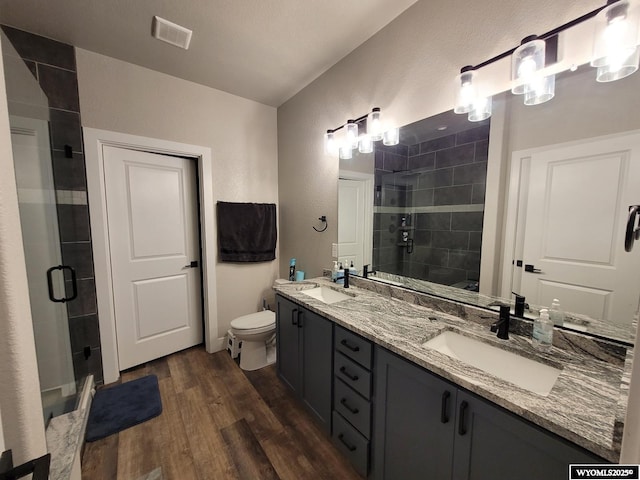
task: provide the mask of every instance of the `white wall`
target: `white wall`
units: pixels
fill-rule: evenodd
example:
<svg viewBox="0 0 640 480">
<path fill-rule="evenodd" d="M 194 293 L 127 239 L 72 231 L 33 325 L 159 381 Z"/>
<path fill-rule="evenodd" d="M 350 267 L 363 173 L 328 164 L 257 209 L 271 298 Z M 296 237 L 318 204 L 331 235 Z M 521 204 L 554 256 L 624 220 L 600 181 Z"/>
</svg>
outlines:
<svg viewBox="0 0 640 480">
<path fill-rule="evenodd" d="M 215 201 L 259 202 L 278 203 L 277 150 L 276 136 L 277 122 L 275 108 L 82 49 L 76 50 L 82 126 L 203 146 L 211 148 L 213 160 L 213 178 L 201 180 L 212 182 Z M 224 336 L 232 319 L 240 315 L 254 312 L 260 307 L 262 298 L 273 299 L 271 286 L 277 275 L 277 260 L 272 262 L 249 264 L 218 263 L 216 269 L 219 336 Z M 216 251 L 218 245 L 210 245 L 211 251 Z"/>
<path fill-rule="evenodd" d="M 0 57 L 0 172 L 0 266 L 0 386 L 0 407 L 2 414 L 0 433 L 4 432 L 4 447 L 13 449 L 14 463 L 18 464 L 46 453 L 46 445 L 32 323 L 29 304 L 28 287 L 18 208 L 18 203 L 13 162 L 2 57 Z"/>
<path fill-rule="evenodd" d="M 585 0 L 578 2 L 539 1 L 534 4 L 515 0 L 496 0 L 471 2 L 466 0 L 420 0 L 395 20 L 278 109 L 278 133 L 281 222 L 280 273 L 286 274 L 289 257 L 296 257 L 310 275 L 317 275 L 331 264 L 331 243 L 337 240 L 337 191 L 338 159 L 323 156 L 322 134 L 328 129 L 343 124 L 346 120 L 366 113 L 374 106 L 381 107 L 383 115 L 402 125 L 451 109 L 453 105 L 453 79 L 463 65 L 479 63 L 518 44 L 523 37 L 535 33 L 540 34 L 602 5 L 601 0 Z M 315 219 L 322 214 L 327 215 L 330 227 L 322 234 L 317 234 L 311 228 Z"/>
</svg>

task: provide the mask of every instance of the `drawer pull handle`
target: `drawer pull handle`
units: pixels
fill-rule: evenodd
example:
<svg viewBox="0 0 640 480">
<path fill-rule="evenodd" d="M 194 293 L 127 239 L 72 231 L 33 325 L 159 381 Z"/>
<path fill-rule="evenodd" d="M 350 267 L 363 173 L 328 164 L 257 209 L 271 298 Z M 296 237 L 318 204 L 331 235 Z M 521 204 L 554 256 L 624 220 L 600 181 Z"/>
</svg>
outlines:
<svg viewBox="0 0 640 480">
<path fill-rule="evenodd" d="M 347 348 L 353 352 L 359 352 L 360 350 L 359 346 L 351 344 L 347 339 L 343 339 L 340 343 Z"/>
<path fill-rule="evenodd" d="M 298 326 L 297 317 L 298 309 L 296 308 L 294 308 L 291 313 L 292 325 Z"/>
<path fill-rule="evenodd" d="M 460 436 L 464 436 L 467 432 L 466 427 L 466 413 L 468 406 L 468 402 L 464 401 L 460 404 L 459 413 L 459 418 L 458 433 Z"/>
<path fill-rule="evenodd" d="M 449 422 L 449 418 L 447 414 L 448 406 L 448 401 L 451 395 L 449 391 L 445 391 L 442 395 L 441 414 L 441 423 L 445 424 Z"/>
<path fill-rule="evenodd" d="M 357 447 L 348 442 L 344 437 L 344 436 L 342 433 L 338 435 L 339 440 L 345 445 L 350 452 L 351 452 L 355 451 Z"/>
<path fill-rule="evenodd" d="M 340 372 L 345 376 L 351 380 L 353 381 L 357 381 L 359 379 L 358 375 L 354 375 L 349 373 L 346 369 L 347 368 L 343 366 L 340 368 Z"/>
<path fill-rule="evenodd" d="M 346 398 L 342 398 L 340 401 L 341 404 L 349 411 L 354 415 L 359 413 L 359 409 L 351 406 L 348 403 Z"/>
</svg>

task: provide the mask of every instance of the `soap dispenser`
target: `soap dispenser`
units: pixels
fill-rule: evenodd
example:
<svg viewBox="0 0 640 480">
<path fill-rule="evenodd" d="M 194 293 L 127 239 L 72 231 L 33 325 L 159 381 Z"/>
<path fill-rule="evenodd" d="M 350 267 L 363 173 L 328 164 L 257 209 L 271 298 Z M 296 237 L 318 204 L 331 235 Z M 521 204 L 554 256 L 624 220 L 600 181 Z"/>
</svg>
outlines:
<svg viewBox="0 0 640 480">
<path fill-rule="evenodd" d="M 553 323 L 549 317 L 548 309 L 541 309 L 540 312 L 539 317 L 534 320 L 532 342 L 535 347 L 541 350 L 548 350 L 552 347 L 553 333 Z"/>
<path fill-rule="evenodd" d="M 552 305 L 549 310 L 549 316 L 551 320 L 555 326 L 562 326 L 564 322 L 565 315 L 560 306 L 560 303 L 558 299 L 553 299 Z"/>
</svg>

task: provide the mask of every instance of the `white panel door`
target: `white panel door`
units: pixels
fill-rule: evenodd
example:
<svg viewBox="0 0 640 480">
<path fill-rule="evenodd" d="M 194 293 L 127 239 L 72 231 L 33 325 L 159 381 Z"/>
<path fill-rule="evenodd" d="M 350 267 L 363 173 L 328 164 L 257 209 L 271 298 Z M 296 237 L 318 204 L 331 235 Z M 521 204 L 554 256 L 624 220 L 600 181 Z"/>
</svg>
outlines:
<svg viewBox="0 0 640 480">
<path fill-rule="evenodd" d="M 531 304 L 550 306 L 552 300 L 557 297 L 565 310 L 582 313 L 598 319 L 606 319 L 627 325 L 636 311 L 640 291 L 637 280 L 640 263 L 640 252 L 625 253 L 624 248 L 624 235 L 629 205 L 640 204 L 640 134 L 634 133 L 611 138 L 588 141 L 576 146 L 554 148 L 532 155 L 530 161 L 530 176 L 523 249 L 523 263 L 533 265 L 539 272 L 527 272 L 522 267 L 521 292 Z"/>
<path fill-rule="evenodd" d="M 345 179 L 340 178 L 339 181 L 339 193 L 338 204 L 339 208 L 338 219 L 338 260 L 347 262 L 347 267 L 352 260 L 355 267 L 360 271 L 364 263 L 365 251 L 364 237 L 365 193 L 365 183 L 361 181 Z"/>
<path fill-rule="evenodd" d="M 121 370 L 167 355 L 202 342 L 201 278 L 199 268 L 190 267 L 191 262 L 199 262 L 196 174 L 194 160 L 111 147 L 104 147 L 104 163 L 105 185 L 119 366 Z"/>
</svg>

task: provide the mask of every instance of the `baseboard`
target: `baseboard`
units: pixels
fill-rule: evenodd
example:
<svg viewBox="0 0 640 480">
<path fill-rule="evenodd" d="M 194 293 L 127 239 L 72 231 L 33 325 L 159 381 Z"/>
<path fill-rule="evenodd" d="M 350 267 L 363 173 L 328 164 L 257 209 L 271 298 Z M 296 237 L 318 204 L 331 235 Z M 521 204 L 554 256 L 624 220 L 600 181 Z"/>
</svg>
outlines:
<svg viewBox="0 0 640 480">
<path fill-rule="evenodd" d="M 207 351 L 209 353 L 213 353 L 227 349 L 226 348 L 226 336 L 223 336 L 223 337 L 216 339 L 208 346 Z"/>
</svg>

